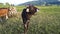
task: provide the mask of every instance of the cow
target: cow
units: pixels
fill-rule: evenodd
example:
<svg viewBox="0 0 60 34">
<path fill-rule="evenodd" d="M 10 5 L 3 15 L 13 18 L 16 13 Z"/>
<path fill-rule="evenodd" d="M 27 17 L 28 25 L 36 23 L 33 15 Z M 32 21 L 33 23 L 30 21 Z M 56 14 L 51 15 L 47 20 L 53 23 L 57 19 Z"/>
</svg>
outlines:
<svg viewBox="0 0 60 34">
<path fill-rule="evenodd" d="M 30 5 L 32 6 L 29 5 L 28 7 L 24 8 L 21 14 L 22 20 L 23 20 L 24 30 L 24 34 L 27 34 L 27 32 L 29 24 L 30 19 L 32 16 L 33 15 L 39 10 L 37 7 Z"/>
<path fill-rule="evenodd" d="M 9 16 L 13 16 L 17 14 L 17 11 L 15 7 L 9 7 Z"/>
<path fill-rule="evenodd" d="M 9 9 L 7 8 L 0 8 L 0 16 L 1 18 L 4 17 L 7 21 L 8 17 L 8 13 Z"/>
<path fill-rule="evenodd" d="M 0 8 L 0 17 L 3 19 L 4 18 L 5 19 L 7 20 L 10 16 L 17 13 L 17 11 L 15 7 L 10 7 L 12 8 L 7 7 L 9 8 Z M 2 21 L 1 18 L 0 20 Z M 2 18 L 2 17 L 3 17 L 3 18 Z"/>
</svg>

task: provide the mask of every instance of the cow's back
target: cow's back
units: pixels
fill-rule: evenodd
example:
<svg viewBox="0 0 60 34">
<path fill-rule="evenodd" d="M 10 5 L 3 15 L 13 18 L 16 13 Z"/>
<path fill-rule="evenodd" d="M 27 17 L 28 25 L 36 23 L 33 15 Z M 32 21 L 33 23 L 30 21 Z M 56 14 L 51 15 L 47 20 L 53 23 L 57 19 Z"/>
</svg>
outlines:
<svg viewBox="0 0 60 34">
<path fill-rule="evenodd" d="M 8 8 L 0 8 L 0 17 L 3 16 L 5 16 L 8 12 Z"/>
</svg>

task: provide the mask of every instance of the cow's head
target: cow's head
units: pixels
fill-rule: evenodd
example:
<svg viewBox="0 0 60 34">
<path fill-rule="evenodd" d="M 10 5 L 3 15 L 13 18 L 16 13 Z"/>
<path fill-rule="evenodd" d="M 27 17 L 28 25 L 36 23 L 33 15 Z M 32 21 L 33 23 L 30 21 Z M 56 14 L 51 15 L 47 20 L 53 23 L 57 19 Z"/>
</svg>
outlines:
<svg viewBox="0 0 60 34">
<path fill-rule="evenodd" d="M 37 12 L 38 12 L 39 9 L 33 6 L 29 6 L 28 8 L 27 6 L 26 12 L 31 12 L 33 14 Z"/>
</svg>

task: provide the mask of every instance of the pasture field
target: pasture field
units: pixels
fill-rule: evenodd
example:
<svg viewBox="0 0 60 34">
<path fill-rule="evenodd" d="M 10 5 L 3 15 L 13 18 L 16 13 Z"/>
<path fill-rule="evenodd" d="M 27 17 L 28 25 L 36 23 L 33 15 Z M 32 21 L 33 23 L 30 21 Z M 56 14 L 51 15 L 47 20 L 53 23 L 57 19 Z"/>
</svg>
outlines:
<svg viewBox="0 0 60 34">
<path fill-rule="evenodd" d="M 30 22 L 29 27 L 28 34 L 60 34 L 60 6 L 35 6 L 38 7 L 40 9 L 39 12 L 38 12 L 34 15 L 32 16 Z M 16 6 L 16 7 L 19 13 L 20 11 L 20 14 L 19 14 L 14 17 L 9 18 L 7 21 L 1 22 L 0 23 L 0 34 L 22 34 L 24 31 L 23 25 L 21 17 L 21 13 L 23 8 L 25 8 L 25 6 Z"/>
</svg>

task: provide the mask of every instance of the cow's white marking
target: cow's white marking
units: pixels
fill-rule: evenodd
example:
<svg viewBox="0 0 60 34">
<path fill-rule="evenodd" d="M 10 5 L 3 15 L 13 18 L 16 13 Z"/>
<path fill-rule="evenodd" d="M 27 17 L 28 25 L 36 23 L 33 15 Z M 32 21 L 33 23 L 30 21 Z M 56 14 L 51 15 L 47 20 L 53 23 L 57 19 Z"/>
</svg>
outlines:
<svg viewBox="0 0 60 34">
<path fill-rule="evenodd" d="M 29 9 L 26 9 L 26 12 L 29 12 Z"/>
<path fill-rule="evenodd" d="M 8 19 L 8 15 L 6 15 L 6 21 Z"/>
<path fill-rule="evenodd" d="M 39 9 L 37 9 L 37 12 L 39 12 Z"/>
</svg>

